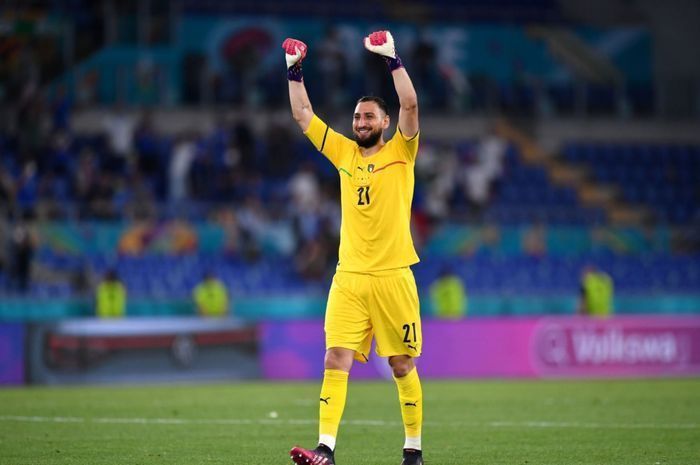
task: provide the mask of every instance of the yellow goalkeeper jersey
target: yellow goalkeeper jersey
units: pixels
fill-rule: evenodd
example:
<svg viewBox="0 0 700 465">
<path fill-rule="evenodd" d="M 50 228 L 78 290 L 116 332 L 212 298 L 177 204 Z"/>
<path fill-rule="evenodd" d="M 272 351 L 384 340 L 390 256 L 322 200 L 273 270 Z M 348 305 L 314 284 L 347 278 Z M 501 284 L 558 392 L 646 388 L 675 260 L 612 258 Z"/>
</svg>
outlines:
<svg viewBox="0 0 700 465">
<path fill-rule="evenodd" d="M 318 117 L 314 116 L 305 134 L 319 151 L 325 155 L 338 170 L 340 180 L 342 221 L 341 226 L 338 271 L 367 272 L 401 268 L 417 263 L 419 259 L 414 247 L 410 229 L 411 207 L 414 188 L 414 168 L 418 145 L 418 134 L 408 140 L 397 130 L 394 136 L 376 153 L 364 158 L 357 143 L 336 132 Z"/>
</svg>

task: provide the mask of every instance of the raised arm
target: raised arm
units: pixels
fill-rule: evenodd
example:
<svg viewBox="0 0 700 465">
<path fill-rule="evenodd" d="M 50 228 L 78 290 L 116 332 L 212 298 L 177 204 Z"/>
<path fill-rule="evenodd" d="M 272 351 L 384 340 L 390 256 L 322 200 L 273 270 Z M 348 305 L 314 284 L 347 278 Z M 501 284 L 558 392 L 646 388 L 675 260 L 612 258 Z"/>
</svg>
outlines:
<svg viewBox="0 0 700 465">
<path fill-rule="evenodd" d="M 302 60 L 306 56 L 307 48 L 306 44 L 296 39 L 287 38 L 283 43 L 282 47 L 285 51 L 290 102 L 291 109 L 293 117 L 303 131 L 307 130 L 314 115 L 313 111 L 303 80 L 301 64 Z"/>
<path fill-rule="evenodd" d="M 383 56 L 391 72 L 395 87 L 399 100 L 400 108 L 398 126 L 404 136 L 408 138 L 414 137 L 419 132 L 418 105 L 417 95 L 409 76 L 400 58 L 397 54 L 395 48 L 394 39 L 389 31 L 377 31 L 365 38 L 364 43 L 365 47 L 370 51 Z"/>
<path fill-rule="evenodd" d="M 391 72 L 400 105 L 399 116 L 399 127 L 403 135 L 409 138 L 413 137 L 419 132 L 418 106 L 417 95 L 411 80 L 405 68 L 401 67 Z"/>
</svg>

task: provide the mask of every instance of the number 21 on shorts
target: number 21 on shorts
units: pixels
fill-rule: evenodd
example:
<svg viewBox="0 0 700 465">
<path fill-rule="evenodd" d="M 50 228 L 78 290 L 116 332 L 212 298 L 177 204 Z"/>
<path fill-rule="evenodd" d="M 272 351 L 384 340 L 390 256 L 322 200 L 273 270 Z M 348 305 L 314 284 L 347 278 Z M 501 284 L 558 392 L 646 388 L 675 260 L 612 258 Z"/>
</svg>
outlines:
<svg viewBox="0 0 700 465">
<path fill-rule="evenodd" d="M 404 332 L 404 336 L 403 341 L 405 343 L 417 342 L 416 324 L 413 322 L 409 324 L 404 324 L 402 327 Z"/>
</svg>

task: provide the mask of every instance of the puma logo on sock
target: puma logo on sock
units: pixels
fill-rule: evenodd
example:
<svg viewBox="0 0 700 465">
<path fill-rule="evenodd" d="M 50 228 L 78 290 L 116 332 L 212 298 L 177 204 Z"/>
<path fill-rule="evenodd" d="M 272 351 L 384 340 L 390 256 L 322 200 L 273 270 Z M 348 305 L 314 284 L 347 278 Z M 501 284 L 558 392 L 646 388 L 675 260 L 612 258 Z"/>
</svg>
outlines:
<svg viewBox="0 0 700 465">
<path fill-rule="evenodd" d="M 330 405 L 329 404 L 328 400 L 331 398 L 330 396 L 328 397 L 324 399 L 325 398 L 320 398 L 320 401 L 324 402 L 326 405 Z"/>
</svg>

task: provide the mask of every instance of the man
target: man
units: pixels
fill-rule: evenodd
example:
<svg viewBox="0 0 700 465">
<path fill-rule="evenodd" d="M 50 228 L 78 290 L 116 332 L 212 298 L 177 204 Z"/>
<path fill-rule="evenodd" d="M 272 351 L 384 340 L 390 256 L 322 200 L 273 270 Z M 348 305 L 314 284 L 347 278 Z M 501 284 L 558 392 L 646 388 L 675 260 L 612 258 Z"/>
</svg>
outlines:
<svg viewBox="0 0 700 465">
<path fill-rule="evenodd" d="M 105 274 L 102 282 L 98 285 L 96 293 L 96 313 L 99 318 L 120 318 L 124 316 L 126 312 L 126 308 L 127 292 L 118 275 L 116 269 L 110 268 Z"/>
<path fill-rule="evenodd" d="M 22 293 L 28 292 L 31 286 L 32 267 L 34 259 L 37 240 L 32 228 L 28 222 L 20 221 L 15 226 L 11 235 L 11 245 L 10 247 L 11 257 L 10 280 L 16 290 Z"/>
<path fill-rule="evenodd" d="M 581 277 L 581 284 L 580 297 L 577 312 L 578 314 L 604 318 L 610 316 L 613 312 L 614 286 L 612 279 L 608 274 L 592 265 L 584 267 Z"/>
<path fill-rule="evenodd" d="M 430 297 L 436 317 L 447 319 L 460 319 L 466 315 L 467 307 L 467 297 L 465 288 L 461 279 L 449 266 L 445 266 L 441 271 L 439 277 L 434 281 L 430 287 Z"/>
<path fill-rule="evenodd" d="M 381 55 L 388 65 L 399 100 L 400 106 L 397 132 L 386 142 L 383 135 L 390 122 L 385 102 L 380 97 L 361 97 L 355 107 L 352 126 L 354 141 L 337 133 L 313 113 L 303 80 L 301 63 L 307 52 L 306 44 L 294 39 L 286 39 L 283 45 L 286 55 L 292 115 L 308 138 L 336 167 L 340 178 L 342 219 L 338 266 L 329 293 L 325 321 L 326 347 L 324 375 L 320 398 L 319 446 L 312 450 L 296 447 L 289 452 L 295 464 L 333 465 L 337 432 L 345 404 L 349 374 L 354 360 L 367 363 L 372 336 L 376 334 L 378 355 L 388 358 L 397 386 L 406 437 L 402 465 L 423 465 L 421 439 L 422 413 L 422 390 L 413 359 L 421 354 L 422 337 L 417 288 L 409 266 L 419 262 L 410 233 L 411 205 L 414 187 L 414 167 L 418 146 L 419 123 L 417 97 L 412 83 L 395 50 L 393 38 L 388 31 L 378 31 L 365 38 L 364 45 L 371 52 Z"/>
<path fill-rule="evenodd" d="M 228 292 L 223 282 L 218 279 L 211 271 L 207 271 L 204 275 L 203 280 L 193 289 L 193 298 L 196 308 L 197 314 L 204 317 L 225 317 L 229 312 L 229 301 Z"/>
</svg>

